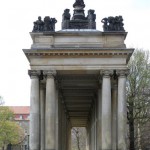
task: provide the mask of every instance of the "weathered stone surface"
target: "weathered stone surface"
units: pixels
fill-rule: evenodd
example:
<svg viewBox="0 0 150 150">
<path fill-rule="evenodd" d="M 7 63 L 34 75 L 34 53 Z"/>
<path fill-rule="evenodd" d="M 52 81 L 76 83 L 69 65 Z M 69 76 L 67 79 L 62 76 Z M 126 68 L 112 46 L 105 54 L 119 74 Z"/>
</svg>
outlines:
<svg viewBox="0 0 150 150">
<path fill-rule="evenodd" d="M 24 49 L 24 52 L 30 63 L 31 71 L 30 70 L 32 91 L 31 94 L 32 104 L 36 103 L 31 112 L 31 128 L 30 132 L 31 136 L 31 150 L 39 150 L 39 138 L 37 135 L 41 130 L 41 136 L 46 138 L 41 140 L 41 149 L 50 150 L 57 150 L 60 148 L 63 150 L 70 150 L 70 140 L 68 140 L 71 126 L 79 126 L 86 127 L 87 131 L 87 148 L 91 150 L 96 149 L 107 150 L 114 150 L 118 148 L 121 150 L 126 150 L 125 135 L 125 112 L 126 114 L 125 105 L 125 88 L 124 84 L 125 82 L 124 75 L 127 69 L 127 64 L 133 52 L 133 49 L 128 49 L 125 44 L 126 32 L 101 32 L 94 29 L 66 29 L 56 32 L 32 32 L 31 35 L 33 42 L 30 49 Z M 88 19 L 90 20 L 91 26 L 94 26 L 93 21 L 94 23 L 96 17 L 91 9 L 88 15 Z M 63 17 L 65 23 L 71 20 L 70 19 L 69 10 L 65 10 Z M 39 90 L 39 89 L 43 83 L 46 91 L 46 94 L 43 89 Z M 114 89 L 114 80 L 118 84 L 118 88 Z M 87 20 L 82 20 L 87 28 Z M 71 21 L 77 21 L 78 15 Z M 39 106 L 40 104 L 41 114 L 39 115 Z M 85 7 L 81 4 L 82 9 Z M 39 103 L 39 95 L 41 100 Z M 44 131 L 44 123 L 45 125 L 45 133 Z M 42 118 L 39 120 L 38 116 Z M 44 110 L 44 106 L 45 104 L 45 112 Z"/>
<path fill-rule="evenodd" d="M 87 30 L 70 30 L 62 31 L 51 33 L 30 33 L 33 41 L 33 43 L 31 47 L 33 49 L 43 49 L 41 48 L 48 49 L 53 47 L 57 48 L 58 47 L 64 48 L 62 47 L 80 48 L 84 48 L 86 47 L 91 48 L 95 47 L 108 48 L 125 48 L 126 46 L 124 42 L 124 41 L 126 37 L 127 33 L 120 33 L 116 32 L 110 33 L 91 30 Z"/>
</svg>

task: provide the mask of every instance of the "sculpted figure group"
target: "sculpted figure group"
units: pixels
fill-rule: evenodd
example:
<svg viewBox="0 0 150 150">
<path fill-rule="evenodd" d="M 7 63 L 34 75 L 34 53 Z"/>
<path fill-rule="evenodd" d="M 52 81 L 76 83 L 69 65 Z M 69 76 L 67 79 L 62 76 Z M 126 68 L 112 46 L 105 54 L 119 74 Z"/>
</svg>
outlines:
<svg viewBox="0 0 150 150">
<path fill-rule="evenodd" d="M 86 20 L 90 21 L 95 22 L 96 18 L 96 14 L 94 14 L 95 10 L 90 9 L 89 11 L 88 9 L 88 14 L 86 18 L 85 16 L 85 20 Z M 70 9 L 65 9 L 63 14 L 62 17 L 62 22 L 68 20 L 70 20 L 71 16 L 70 13 Z"/>
<path fill-rule="evenodd" d="M 62 30 L 69 29 L 96 29 L 96 17 L 95 10 L 91 9 L 88 10 L 88 14 L 86 17 L 84 11 L 85 3 L 84 5 L 84 0 L 75 0 L 75 2 L 73 5 L 74 9 L 72 18 L 69 9 L 65 9 L 62 15 Z M 103 24 L 103 28 L 104 32 L 124 32 L 124 25 L 122 16 L 118 16 L 112 17 L 114 16 L 110 16 L 102 19 L 101 21 Z M 58 21 L 54 18 L 51 18 L 48 16 L 45 17 L 43 21 L 42 20 L 40 16 L 39 15 L 38 20 L 35 21 L 34 24 L 32 32 L 38 32 L 51 31 L 55 31 L 55 25 L 57 22 Z"/>
<path fill-rule="evenodd" d="M 89 11 L 88 9 L 88 14 L 87 19 L 92 22 L 95 22 L 96 18 L 96 14 L 94 14 L 95 10 L 91 9 Z"/>
<path fill-rule="evenodd" d="M 101 21 L 103 24 L 103 30 L 106 31 L 125 31 L 123 26 L 124 26 L 123 20 L 122 16 L 118 16 L 114 17 L 111 16 L 107 18 L 103 18 Z"/>
<path fill-rule="evenodd" d="M 48 16 L 45 17 L 43 22 L 40 16 L 39 16 L 37 21 L 34 22 L 33 31 L 31 32 L 35 32 L 50 31 L 55 31 L 55 25 L 57 22 L 58 21 L 54 18 L 51 18 Z"/>
<path fill-rule="evenodd" d="M 124 25 L 122 16 L 117 16 L 113 17 L 111 16 L 107 18 L 103 18 L 101 21 L 103 24 L 103 30 L 106 31 L 125 31 L 124 29 Z M 40 16 L 39 16 L 37 21 L 34 22 L 34 24 L 32 32 L 36 32 L 51 31 L 55 31 L 55 25 L 57 22 L 58 21 L 54 18 L 51 18 L 48 16 L 45 17 L 43 22 Z M 88 12 L 88 14 L 86 18 L 89 22 L 95 22 L 96 18 L 96 15 L 94 13 L 95 11 L 90 9 Z M 69 9 L 65 9 L 63 15 L 63 22 L 68 21 L 66 20 L 70 21 L 70 17 L 71 17 L 69 10 L 70 11 Z M 95 28 L 93 24 L 91 28 Z"/>
<path fill-rule="evenodd" d="M 71 15 L 70 14 L 70 10 L 69 9 L 65 9 L 63 15 L 62 14 L 62 19 L 63 21 L 68 20 L 70 20 Z"/>
</svg>

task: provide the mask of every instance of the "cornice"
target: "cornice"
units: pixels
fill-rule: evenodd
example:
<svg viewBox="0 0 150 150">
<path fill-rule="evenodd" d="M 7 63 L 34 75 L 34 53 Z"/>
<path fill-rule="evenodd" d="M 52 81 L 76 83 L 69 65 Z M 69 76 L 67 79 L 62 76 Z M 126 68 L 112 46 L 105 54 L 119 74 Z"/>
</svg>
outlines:
<svg viewBox="0 0 150 150">
<path fill-rule="evenodd" d="M 112 49 L 102 48 L 104 49 L 94 48 L 51 48 L 53 49 L 42 50 L 36 49 L 38 50 L 33 49 L 35 50 L 29 49 L 25 49 L 23 50 L 27 57 L 28 56 L 50 56 L 52 57 L 57 56 L 61 57 L 62 55 L 63 57 L 70 56 L 86 56 L 84 57 L 91 56 L 117 56 L 115 57 L 122 56 L 127 56 L 132 54 L 134 50 L 135 49 L 115 49 L 117 48 Z"/>
</svg>

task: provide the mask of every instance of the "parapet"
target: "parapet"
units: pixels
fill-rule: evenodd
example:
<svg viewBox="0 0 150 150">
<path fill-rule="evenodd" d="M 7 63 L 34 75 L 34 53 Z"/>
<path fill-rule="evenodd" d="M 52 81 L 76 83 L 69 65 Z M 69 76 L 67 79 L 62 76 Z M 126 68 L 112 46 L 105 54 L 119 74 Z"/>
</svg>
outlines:
<svg viewBox="0 0 150 150">
<path fill-rule="evenodd" d="M 79 29 L 81 30 L 75 29 L 65 29 L 67 30 L 63 30 L 55 32 L 31 32 L 30 34 L 32 38 L 33 42 L 31 49 L 41 49 L 60 48 L 126 48 L 125 41 L 124 43 L 127 33 L 128 32 L 102 32 L 97 30 L 87 29 Z"/>
</svg>

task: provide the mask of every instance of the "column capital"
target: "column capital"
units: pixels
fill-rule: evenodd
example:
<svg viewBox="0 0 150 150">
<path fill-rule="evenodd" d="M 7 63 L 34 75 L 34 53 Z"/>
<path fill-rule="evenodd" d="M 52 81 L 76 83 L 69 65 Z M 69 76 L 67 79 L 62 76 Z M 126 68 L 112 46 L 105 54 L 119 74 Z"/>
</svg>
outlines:
<svg viewBox="0 0 150 150">
<path fill-rule="evenodd" d="M 32 78 L 39 78 L 41 74 L 41 71 L 39 70 L 28 70 L 28 74 L 32 80 Z"/>
<path fill-rule="evenodd" d="M 105 77 L 111 77 L 109 76 L 113 75 L 113 70 L 102 70 L 101 69 L 100 74 Z"/>
<path fill-rule="evenodd" d="M 43 75 L 47 77 L 48 78 L 54 78 L 56 74 L 56 70 L 44 70 L 43 73 Z"/>
<path fill-rule="evenodd" d="M 129 69 L 125 69 L 127 70 L 116 70 L 116 75 L 117 73 L 118 77 L 126 77 L 129 73 Z"/>
</svg>

